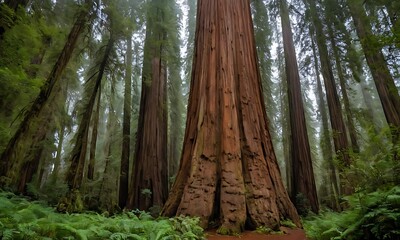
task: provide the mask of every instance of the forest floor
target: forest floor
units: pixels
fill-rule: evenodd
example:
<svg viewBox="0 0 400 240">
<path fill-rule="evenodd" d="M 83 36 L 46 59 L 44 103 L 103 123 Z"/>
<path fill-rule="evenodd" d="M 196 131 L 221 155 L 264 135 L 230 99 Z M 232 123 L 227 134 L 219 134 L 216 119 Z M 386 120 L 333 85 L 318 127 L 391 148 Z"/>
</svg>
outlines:
<svg viewBox="0 0 400 240">
<path fill-rule="evenodd" d="M 246 231 L 241 234 L 242 235 L 236 236 L 230 236 L 220 235 L 216 233 L 216 230 L 212 230 L 206 231 L 206 236 L 208 240 L 233 240 L 237 239 L 244 240 L 307 240 L 306 235 L 303 229 L 292 229 L 284 227 L 280 229 L 286 234 L 266 234 L 258 233 L 255 231 Z"/>
</svg>

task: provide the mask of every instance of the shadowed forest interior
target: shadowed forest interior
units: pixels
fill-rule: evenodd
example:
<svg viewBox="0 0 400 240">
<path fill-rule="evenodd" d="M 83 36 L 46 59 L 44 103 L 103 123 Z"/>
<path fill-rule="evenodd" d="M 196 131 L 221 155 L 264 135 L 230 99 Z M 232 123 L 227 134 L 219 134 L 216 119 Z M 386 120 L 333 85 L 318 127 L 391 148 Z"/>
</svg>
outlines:
<svg viewBox="0 0 400 240">
<path fill-rule="evenodd" d="M 290 235 L 290 229 L 303 229 L 308 239 L 400 239 L 400 1 L 375 0 L 0 0 L 0 239 L 206 239 L 211 228 L 221 235 L 237 235 L 246 230 L 259 233 Z"/>
</svg>

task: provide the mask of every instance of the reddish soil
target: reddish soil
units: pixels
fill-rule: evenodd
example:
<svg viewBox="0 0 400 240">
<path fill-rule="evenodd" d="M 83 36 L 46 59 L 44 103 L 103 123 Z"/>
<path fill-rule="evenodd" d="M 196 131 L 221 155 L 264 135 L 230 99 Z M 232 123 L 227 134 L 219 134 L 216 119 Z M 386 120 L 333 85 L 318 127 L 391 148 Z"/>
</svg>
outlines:
<svg viewBox="0 0 400 240">
<path fill-rule="evenodd" d="M 216 233 L 216 230 L 211 230 L 206 232 L 207 236 L 206 234 L 208 240 L 233 240 L 237 239 L 244 240 L 307 240 L 304 230 L 300 229 L 291 229 L 282 227 L 281 230 L 285 233 L 284 235 L 280 235 L 276 234 L 269 235 L 258 233 L 254 231 L 248 231 L 244 232 L 239 236 L 230 236 L 220 235 Z"/>
</svg>

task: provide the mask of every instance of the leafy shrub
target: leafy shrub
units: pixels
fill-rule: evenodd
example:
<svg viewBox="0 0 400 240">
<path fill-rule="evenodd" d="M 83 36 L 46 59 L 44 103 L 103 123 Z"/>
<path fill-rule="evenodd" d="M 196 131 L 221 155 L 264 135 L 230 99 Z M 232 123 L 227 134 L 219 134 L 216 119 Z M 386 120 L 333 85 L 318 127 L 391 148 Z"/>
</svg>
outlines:
<svg viewBox="0 0 400 240">
<path fill-rule="evenodd" d="M 26 199 L 7 192 L 0 192 L 0 238 L 5 239 L 71 239 L 122 239 L 155 240 L 169 239 L 173 240 L 186 239 L 204 239 L 203 229 L 197 225 L 200 219 L 184 217 L 154 219 L 150 214 L 142 211 L 123 212 L 122 214 L 107 218 L 99 214 L 92 213 L 76 214 L 63 214 L 57 213 L 51 208 L 39 202 L 30 202 Z"/>
<path fill-rule="evenodd" d="M 391 240 L 400 239 L 400 186 L 396 186 L 386 190 L 380 190 L 367 194 L 359 193 L 347 198 L 351 207 L 342 213 L 326 212 L 318 216 L 309 217 L 304 223 L 307 234 L 310 239 L 326 240 L 333 239 L 344 239 L 348 240 L 369 239 L 384 239 Z"/>
</svg>

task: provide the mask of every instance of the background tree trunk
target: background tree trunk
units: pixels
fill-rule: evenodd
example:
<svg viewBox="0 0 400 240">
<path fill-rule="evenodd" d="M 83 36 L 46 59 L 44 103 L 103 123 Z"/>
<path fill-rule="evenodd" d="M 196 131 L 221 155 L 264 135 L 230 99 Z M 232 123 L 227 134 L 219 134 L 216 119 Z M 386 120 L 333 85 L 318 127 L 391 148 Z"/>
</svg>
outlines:
<svg viewBox="0 0 400 240">
<path fill-rule="evenodd" d="M 333 148 L 329 131 L 329 127 L 328 114 L 325 108 L 326 104 L 324 100 L 324 95 L 323 91 L 322 84 L 319 73 L 320 69 L 319 68 L 317 53 L 314 39 L 312 39 L 312 45 L 313 57 L 315 68 L 316 77 L 317 83 L 317 90 L 316 94 L 317 98 L 317 103 L 322 123 L 321 137 L 320 142 L 323 159 L 325 160 L 326 169 L 327 173 L 326 182 L 322 187 L 326 189 L 328 200 L 329 198 L 328 206 L 335 210 L 340 210 L 339 199 L 339 186 L 336 174 L 336 168 L 333 161 Z M 312 29 L 309 30 L 314 36 Z"/>
<path fill-rule="evenodd" d="M 290 196 L 292 200 L 295 204 L 298 210 L 307 206 L 300 206 L 296 199 L 298 194 L 302 194 L 307 200 L 313 212 L 318 213 L 319 209 L 319 205 L 315 183 L 314 174 L 312 163 L 311 154 L 306 124 L 301 88 L 300 79 L 292 32 L 286 0 L 280 0 L 280 11 L 285 59 L 287 81 L 288 83 L 288 92 L 291 134 L 290 142 L 291 150 L 291 158 L 292 180 Z"/>
<path fill-rule="evenodd" d="M 342 167 L 338 170 L 342 172 L 344 168 L 350 164 L 349 147 L 346 128 L 344 123 L 342 111 L 336 87 L 336 85 L 329 57 L 329 55 L 326 43 L 326 39 L 321 22 L 318 16 L 317 9 L 314 2 L 310 0 L 307 0 L 308 6 L 310 10 L 311 19 L 316 35 L 316 44 L 319 52 L 322 74 L 324 82 L 331 124 L 333 141 L 336 153 Z M 345 186 L 344 181 L 342 185 L 345 192 L 349 194 L 353 191 L 350 186 Z"/>
<path fill-rule="evenodd" d="M 122 142 L 122 150 L 120 167 L 119 188 L 119 206 L 122 210 L 125 206 L 127 201 L 128 195 L 129 173 L 130 148 L 131 140 L 130 132 L 131 128 L 131 104 L 132 98 L 131 94 L 132 88 L 132 57 L 133 52 L 132 47 L 132 34 L 129 34 L 129 37 L 127 39 L 127 45 L 126 60 L 125 64 L 126 68 L 125 79 L 124 102 Z"/>
<path fill-rule="evenodd" d="M 88 143 L 88 133 L 89 129 L 90 121 L 95 103 L 95 100 L 101 86 L 101 81 L 112 49 L 114 44 L 114 39 L 111 32 L 111 35 L 106 48 L 101 62 L 99 68 L 94 84 L 90 97 L 86 106 L 80 122 L 76 137 L 76 142 L 72 151 L 71 158 L 70 162 L 71 164 L 67 172 L 66 181 L 70 190 L 76 190 L 80 188 L 82 183 L 86 156 Z"/>
<path fill-rule="evenodd" d="M 167 150 L 167 91 L 165 63 L 162 53 L 164 48 L 163 44 L 165 41 L 165 29 L 159 27 L 164 20 L 165 9 L 160 7 L 161 0 L 152 0 L 147 15 L 146 37 L 142 78 L 142 88 L 136 146 L 131 181 L 132 185 L 128 196 L 127 209 L 137 208 L 141 210 L 147 210 L 153 206 L 157 206 L 161 207 L 165 202 L 168 194 L 168 173 Z"/>
<path fill-rule="evenodd" d="M 92 126 L 92 132 L 90 146 L 89 157 L 89 161 L 87 173 L 87 177 L 90 181 L 94 179 L 94 175 L 96 156 L 96 151 L 98 132 L 99 118 L 100 114 L 101 92 L 101 88 L 99 88 L 97 95 L 96 109 L 94 110 L 94 114 Z"/>
<path fill-rule="evenodd" d="M 277 230 L 281 219 L 288 218 L 300 226 L 299 217 L 283 185 L 267 125 L 254 37 L 249 0 L 198 0 L 195 48 L 186 130 L 180 168 L 176 179 L 162 213 L 166 216 L 180 215 L 199 216 L 203 227 L 207 227 L 210 221 L 216 221 L 220 226 L 219 232 L 230 233 L 242 231 L 246 223 L 250 229 L 263 225 Z"/>
<path fill-rule="evenodd" d="M 329 38 L 332 46 L 333 54 L 338 75 L 340 88 L 342 95 L 344 106 L 345 113 L 347 121 L 346 120 L 351 143 L 352 150 L 356 153 L 359 153 L 360 149 L 357 138 L 357 134 L 354 122 L 353 117 L 352 111 L 350 107 L 350 102 L 347 91 L 347 87 L 345 77 L 342 66 L 339 54 L 339 50 L 337 46 L 334 34 L 332 27 L 329 22 L 334 19 L 329 19 L 325 22 L 327 22 Z"/>
</svg>

